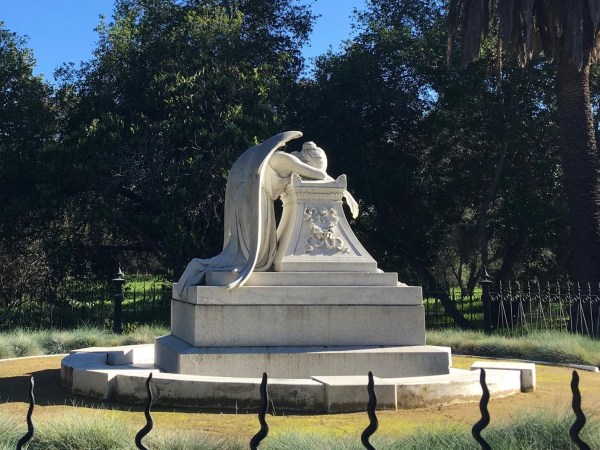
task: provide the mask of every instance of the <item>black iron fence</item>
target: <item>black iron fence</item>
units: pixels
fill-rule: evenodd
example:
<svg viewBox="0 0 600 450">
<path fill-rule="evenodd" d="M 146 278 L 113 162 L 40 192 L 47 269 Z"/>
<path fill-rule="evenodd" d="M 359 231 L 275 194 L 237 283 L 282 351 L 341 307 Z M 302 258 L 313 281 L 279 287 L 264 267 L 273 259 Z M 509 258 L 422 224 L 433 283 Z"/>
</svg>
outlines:
<svg viewBox="0 0 600 450">
<path fill-rule="evenodd" d="M 426 315 L 426 326 L 430 329 L 462 326 L 466 323 L 468 328 L 483 330 L 490 332 L 515 333 L 524 333 L 532 331 L 564 331 L 575 332 L 592 337 L 598 337 L 600 333 L 600 285 L 576 283 L 555 284 L 525 283 L 492 283 L 487 277 L 483 277 L 479 288 L 471 294 L 464 295 L 458 290 L 424 289 L 424 303 Z"/>
<path fill-rule="evenodd" d="M 485 330 L 489 332 L 518 333 L 539 330 L 570 331 L 593 337 L 600 337 L 600 285 L 570 283 L 562 284 L 516 283 L 492 283 L 489 278 L 483 277 L 479 288 L 470 294 L 461 293 L 458 289 L 423 289 L 426 325 L 428 329 L 456 327 Z M 4 330 L 19 328 L 42 329 L 59 329 L 79 327 L 83 325 L 109 328 L 114 326 L 115 303 L 118 287 L 117 279 L 104 281 L 90 280 L 68 280 L 39 298 L 16 301 L 8 305 L 0 305 L 0 327 Z M 172 284 L 166 281 L 137 279 L 122 281 L 121 317 L 122 325 L 126 331 L 128 324 L 156 323 L 168 326 L 170 319 L 170 307 Z"/>
<path fill-rule="evenodd" d="M 575 416 L 575 420 L 569 431 L 570 439 L 579 450 L 589 450 L 590 446 L 580 438 L 580 433 L 585 425 L 586 418 L 581 406 L 581 395 L 579 387 L 579 374 L 573 370 L 571 383 L 572 399 L 572 406 Z M 482 390 L 482 396 L 479 403 L 481 417 L 474 425 L 471 430 L 473 437 L 482 449 L 492 449 L 482 433 L 492 420 L 488 408 L 490 396 L 486 381 L 486 369 L 480 369 L 480 382 Z M 369 438 L 378 430 L 378 421 L 376 413 L 377 399 L 373 374 L 369 371 L 368 378 L 368 383 L 366 387 L 369 399 L 366 407 L 369 423 L 361 435 L 361 443 L 367 450 L 376 450 Z M 268 376 L 264 372 L 260 388 L 260 395 L 261 399 L 258 417 L 260 429 L 251 439 L 249 444 L 250 450 L 257 450 L 264 439 L 268 438 L 269 428 L 266 419 L 269 405 L 268 388 Z M 152 431 L 154 425 L 151 413 L 151 408 L 154 398 L 151 386 L 152 380 L 152 373 L 150 373 L 146 381 L 147 400 L 145 404 L 144 414 L 146 419 L 146 425 L 135 435 L 135 444 L 138 449 L 148 450 L 141 440 Z M 35 429 L 32 417 L 35 405 L 34 388 L 34 379 L 32 376 L 29 393 L 29 408 L 26 418 L 28 431 L 17 443 L 17 450 L 21 450 L 35 436 Z"/>
<path fill-rule="evenodd" d="M 468 322 L 470 328 L 479 329 L 483 329 L 483 309 L 480 289 L 471 294 L 465 294 L 456 289 L 429 288 L 423 287 L 423 299 L 425 311 L 426 328 L 431 329 L 460 327 L 456 315 Z M 452 304 L 457 314 L 453 314 L 446 307 L 447 304 Z"/>
<path fill-rule="evenodd" d="M 91 280 L 68 280 L 40 297 L 35 299 L 25 298 L 7 305 L 0 306 L 0 326 L 4 331 L 18 328 L 41 329 L 59 329 L 89 326 L 112 327 L 117 286 L 112 280 L 103 281 Z M 123 284 L 123 296 L 121 304 L 123 325 L 126 329 L 128 323 L 156 323 L 168 326 L 170 318 L 171 282 L 151 280 L 135 280 Z"/>
</svg>

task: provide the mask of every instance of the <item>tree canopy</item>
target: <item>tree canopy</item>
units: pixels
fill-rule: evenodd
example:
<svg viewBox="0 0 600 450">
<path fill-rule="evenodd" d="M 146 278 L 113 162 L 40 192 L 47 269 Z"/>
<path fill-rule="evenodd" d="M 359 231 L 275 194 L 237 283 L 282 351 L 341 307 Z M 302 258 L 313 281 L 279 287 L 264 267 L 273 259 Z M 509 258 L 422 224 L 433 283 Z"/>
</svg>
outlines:
<svg viewBox="0 0 600 450">
<path fill-rule="evenodd" d="M 513 53 L 521 66 L 541 54 L 556 66 L 555 84 L 557 100 L 557 122 L 559 126 L 561 166 L 568 205 L 573 255 L 572 262 L 572 276 L 579 282 L 600 282 L 600 182 L 594 120 L 591 108 L 590 77 L 591 63 L 596 60 L 600 49 L 600 1 L 594 0 L 586 1 L 582 0 L 570 1 L 558 0 L 546 1 L 536 0 L 525 2 L 513 0 L 498 1 L 480 0 L 465 2 L 461 0 L 451 0 L 449 4 L 448 22 L 450 31 L 448 41 L 449 57 L 452 48 L 454 32 L 460 20 L 462 32 L 462 58 L 463 62 L 478 56 L 482 46 L 482 37 L 494 30 L 493 38 L 496 42 L 496 59 L 500 62 L 505 52 Z"/>
<path fill-rule="evenodd" d="M 216 255 L 222 245 L 222 211 L 227 173 L 233 161 L 249 146 L 285 129 L 299 129 L 327 151 L 332 175 L 348 173 L 350 189 L 361 204 L 362 215 L 351 225 L 384 270 L 400 272 L 400 279 L 410 283 L 434 283 L 473 291 L 483 264 L 501 279 L 552 279 L 578 273 L 569 190 L 565 175 L 565 155 L 561 145 L 560 92 L 555 89 L 557 53 L 547 53 L 538 2 L 515 2 L 534 9 L 511 9 L 513 26 L 499 20 L 509 2 L 451 2 L 449 10 L 435 0 L 372 0 L 354 18 L 355 33 L 340 50 L 319 56 L 307 77 L 300 48 L 309 38 L 314 18 L 310 8 L 292 0 L 117 0 L 112 18 L 100 21 L 95 55 L 78 69 L 66 63 L 58 70 L 56 86 L 32 75 L 34 59 L 23 38 L 0 28 L 0 203 L 1 285 L 4 301 L 49 293 L 24 289 L 25 285 L 55 286 L 68 277 L 110 277 L 121 263 L 125 270 L 159 273 L 176 278 L 190 258 Z M 585 42 L 575 32 L 568 44 L 574 52 L 569 64 L 590 74 L 589 99 L 598 115 L 600 100 L 597 69 L 587 63 Z M 469 65 L 447 64 L 448 41 L 457 49 L 459 59 L 479 57 Z M 568 32 L 572 17 L 567 14 L 555 25 Z M 597 15 L 583 8 L 586 26 L 597 22 Z M 498 72 L 498 41 L 507 52 Z M 535 56 L 538 48 L 554 58 L 554 62 Z M 597 130 L 597 116 L 590 116 L 591 131 Z M 588 161 L 593 176 L 598 167 Z"/>
</svg>

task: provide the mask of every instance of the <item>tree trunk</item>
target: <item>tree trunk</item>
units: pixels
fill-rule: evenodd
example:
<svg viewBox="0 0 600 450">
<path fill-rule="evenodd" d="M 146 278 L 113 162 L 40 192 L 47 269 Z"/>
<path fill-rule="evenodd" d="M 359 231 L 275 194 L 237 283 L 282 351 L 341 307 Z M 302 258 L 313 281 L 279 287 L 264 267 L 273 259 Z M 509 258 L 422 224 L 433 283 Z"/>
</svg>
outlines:
<svg viewBox="0 0 600 450">
<path fill-rule="evenodd" d="M 558 120 L 561 143 L 560 153 L 562 162 L 563 178 L 569 209 L 570 232 L 572 248 L 572 274 L 575 281 L 584 282 L 600 282 L 600 189 L 597 154 L 592 114 L 590 104 L 589 74 L 590 63 L 583 67 L 581 71 L 566 57 L 562 57 L 557 64 L 557 80 Z"/>
</svg>

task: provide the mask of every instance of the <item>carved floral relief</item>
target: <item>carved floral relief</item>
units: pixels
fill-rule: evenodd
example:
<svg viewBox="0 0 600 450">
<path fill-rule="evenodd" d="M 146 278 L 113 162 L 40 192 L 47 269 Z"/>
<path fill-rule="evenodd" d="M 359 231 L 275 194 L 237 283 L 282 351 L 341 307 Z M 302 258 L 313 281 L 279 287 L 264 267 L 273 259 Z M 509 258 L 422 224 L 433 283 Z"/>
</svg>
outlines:
<svg viewBox="0 0 600 450">
<path fill-rule="evenodd" d="M 329 250 L 336 250 L 342 253 L 347 253 L 349 250 L 342 239 L 338 235 L 336 227 L 339 221 L 337 214 L 333 208 L 320 208 L 318 209 L 313 207 L 304 209 L 304 220 L 308 222 L 308 226 L 310 233 L 305 242 L 305 253 L 311 253 L 317 248 L 325 248 Z"/>
</svg>

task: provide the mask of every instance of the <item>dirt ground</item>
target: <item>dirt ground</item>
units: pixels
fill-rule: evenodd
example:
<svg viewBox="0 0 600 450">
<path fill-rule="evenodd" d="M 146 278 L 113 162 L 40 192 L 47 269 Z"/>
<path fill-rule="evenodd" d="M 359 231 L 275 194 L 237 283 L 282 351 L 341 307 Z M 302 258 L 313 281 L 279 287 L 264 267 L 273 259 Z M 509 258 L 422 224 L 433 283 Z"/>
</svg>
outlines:
<svg viewBox="0 0 600 450">
<path fill-rule="evenodd" d="M 34 419 L 43 420 L 57 415 L 79 413 L 83 410 L 88 414 L 111 414 L 119 420 L 129 422 L 134 429 L 143 426 L 145 421 L 140 407 L 119 405 L 114 403 L 91 400 L 73 395 L 60 385 L 60 356 L 0 360 L 0 414 L 25 417 L 28 405 L 29 376 L 34 376 L 36 404 Z M 545 365 L 537 365 L 537 388 L 535 392 L 515 395 L 505 398 L 491 400 L 489 409 L 492 423 L 508 419 L 514 414 L 541 409 L 562 414 L 570 409 L 571 396 L 570 385 L 572 369 Z M 207 413 L 192 409 L 174 408 L 153 408 L 154 429 L 171 430 L 192 429 L 222 436 L 251 436 L 259 429 L 255 414 Z M 407 410 L 378 412 L 379 424 L 378 434 L 398 435 L 427 426 L 446 426 L 471 427 L 480 417 L 477 402 Z M 365 413 L 327 415 L 279 415 L 267 417 L 271 433 L 300 431 L 331 435 L 359 434 L 369 422 Z M 579 371 L 583 411 L 589 416 L 597 416 L 600 411 L 600 373 Z M 477 358 L 455 356 L 452 361 L 455 368 L 468 368 Z"/>
</svg>

